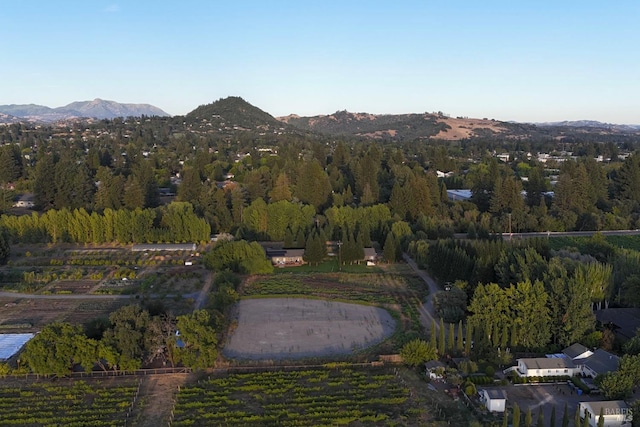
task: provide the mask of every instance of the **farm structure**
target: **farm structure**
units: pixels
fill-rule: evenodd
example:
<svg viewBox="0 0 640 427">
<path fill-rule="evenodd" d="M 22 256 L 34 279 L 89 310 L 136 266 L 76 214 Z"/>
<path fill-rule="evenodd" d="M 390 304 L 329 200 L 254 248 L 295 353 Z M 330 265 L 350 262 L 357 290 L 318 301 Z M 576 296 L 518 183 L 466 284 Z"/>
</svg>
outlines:
<svg viewBox="0 0 640 427">
<path fill-rule="evenodd" d="M 9 359 L 20 351 L 23 346 L 36 335 L 32 333 L 18 333 L 16 334 L 0 334 L 0 362 L 5 361 Z"/>
<path fill-rule="evenodd" d="M 134 252 L 146 252 L 169 251 L 185 251 L 196 252 L 196 243 L 179 244 L 159 243 L 155 244 L 133 244 L 131 250 Z"/>
</svg>

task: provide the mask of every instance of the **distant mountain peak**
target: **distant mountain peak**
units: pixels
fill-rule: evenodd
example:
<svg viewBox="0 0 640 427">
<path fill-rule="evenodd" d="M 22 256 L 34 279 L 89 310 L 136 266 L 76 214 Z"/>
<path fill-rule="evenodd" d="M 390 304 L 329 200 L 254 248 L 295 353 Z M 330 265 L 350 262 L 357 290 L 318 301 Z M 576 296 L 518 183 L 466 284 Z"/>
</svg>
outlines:
<svg viewBox="0 0 640 427">
<path fill-rule="evenodd" d="M 89 101 L 76 101 L 62 107 L 52 108 L 35 104 L 19 105 L 14 104 L 8 105 L 0 105 L 0 113 L 8 114 L 24 121 L 51 122 L 73 118 L 88 117 L 100 119 L 112 119 L 118 117 L 162 116 L 169 116 L 169 114 L 159 108 L 149 104 L 126 104 L 99 98 Z"/>
</svg>

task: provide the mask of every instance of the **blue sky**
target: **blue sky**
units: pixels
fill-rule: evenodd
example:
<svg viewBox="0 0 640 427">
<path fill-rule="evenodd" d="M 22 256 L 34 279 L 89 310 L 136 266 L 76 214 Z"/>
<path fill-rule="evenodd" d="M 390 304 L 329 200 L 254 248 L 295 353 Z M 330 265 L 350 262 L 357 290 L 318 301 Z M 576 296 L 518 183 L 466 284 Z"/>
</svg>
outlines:
<svg viewBox="0 0 640 427">
<path fill-rule="evenodd" d="M 545 121 L 591 119 L 615 123 L 640 123 L 640 0 L 596 1 L 587 0 L 457 1 L 277 1 L 195 1 L 133 0 L 116 2 L 88 0 L 3 0 L 0 15 L 0 104 L 40 104 L 56 107 L 75 101 L 102 98 L 122 102 L 154 104 L 171 114 L 185 114 L 200 105 L 235 94 L 273 115 L 299 114 L 306 115 L 327 114 L 344 109 L 355 112 L 386 113 L 441 111 L 452 115 L 522 121 Z"/>
</svg>

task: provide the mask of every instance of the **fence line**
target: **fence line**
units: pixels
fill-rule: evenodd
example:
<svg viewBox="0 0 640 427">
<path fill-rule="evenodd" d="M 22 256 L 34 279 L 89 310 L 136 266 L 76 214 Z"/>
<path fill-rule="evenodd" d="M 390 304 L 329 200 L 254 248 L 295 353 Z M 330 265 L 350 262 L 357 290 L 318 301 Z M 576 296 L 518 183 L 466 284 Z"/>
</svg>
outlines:
<svg viewBox="0 0 640 427">
<path fill-rule="evenodd" d="M 161 374 L 188 374 L 193 372 L 191 368 L 181 367 L 177 367 L 175 368 L 155 368 L 126 371 L 112 371 L 114 370 L 104 371 L 78 372 L 72 372 L 62 377 L 68 378 L 98 378 L 109 377 L 132 376 L 163 375 Z M 47 379 L 53 377 L 59 377 L 55 374 L 40 374 L 27 373 L 23 374 L 7 374 L 1 377 L 9 377 L 17 379 Z"/>
<path fill-rule="evenodd" d="M 239 373 L 264 372 L 273 371 L 292 371 L 316 368 L 334 369 L 347 368 L 382 368 L 389 365 L 379 361 L 374 361 L 370 362 L 341 362 L 321 364 L 279 365 L 237 366 L 232 366 L 221 368 L 209 368 L 201 372 L 216 375 L 221 375 Z M 64 378 L 96 378 L 130 376 L 141 376 L 171 374 L 191 374 L 195 370 L 185 367 L 154 368 L 125 371 L 115 371 L 111 370 L 105 371 L 77 372 L 72 372 L 62 376 Z M 0 378 L 5 378 L 10 377 L 16 379 L 48 379 L 54 377 L 61 377 L 56 374 L 12 373 L 0 376 Z"/>
</svg>

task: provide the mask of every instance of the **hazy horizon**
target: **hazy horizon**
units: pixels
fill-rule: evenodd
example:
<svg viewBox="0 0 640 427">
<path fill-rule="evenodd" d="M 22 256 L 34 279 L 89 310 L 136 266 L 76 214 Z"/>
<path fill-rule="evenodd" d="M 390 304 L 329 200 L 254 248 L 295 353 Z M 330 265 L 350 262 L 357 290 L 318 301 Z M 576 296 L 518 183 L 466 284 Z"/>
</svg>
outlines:
<svg viewBox="0 0 640 427">
<path fill-rule="evenodd" d="M 195 1 L 177 3 L 165 1 L 113 2 L 88 3 L 76 0 L 37 3 L 6 3 L 0 16 L 0 33 L 5 41 L 0 79 L 4 82 L 0 104 L 35 104 L 55 107 L 97 98 L 125 103 L 149 103 L 173 115 L 184 115 L 198 106 L 234 94 L 275 116 L 328 114 L 342 110 L 380 114 L 394 114 L 442 111 L 450 115 L 523 122 L 552 122 L 568 120 L 591 120 L 621 124 L 640 124 L 640 58 L 633 54 L 640 39 L 640 3 L 625 0 L 610 4 L 596 1 L 515 3 L 505 1 L 438 3 L 410 0 L 399 4 L 326 1 L 321 4 L 245 1 L 228 3 Z"/>
</svg>

